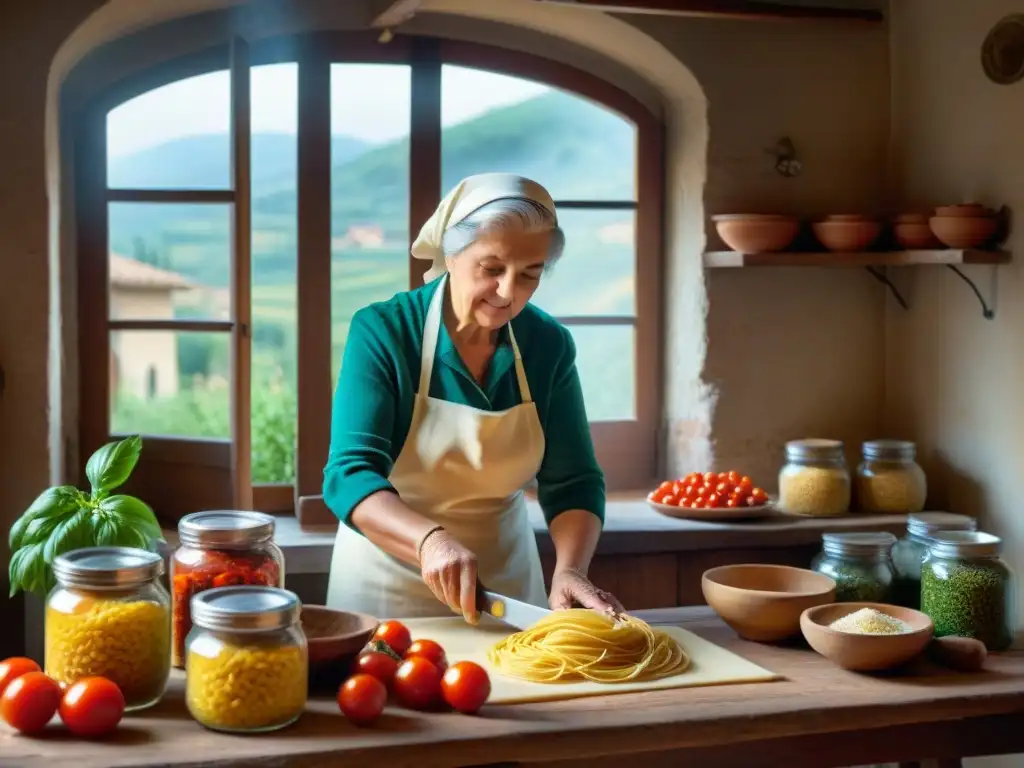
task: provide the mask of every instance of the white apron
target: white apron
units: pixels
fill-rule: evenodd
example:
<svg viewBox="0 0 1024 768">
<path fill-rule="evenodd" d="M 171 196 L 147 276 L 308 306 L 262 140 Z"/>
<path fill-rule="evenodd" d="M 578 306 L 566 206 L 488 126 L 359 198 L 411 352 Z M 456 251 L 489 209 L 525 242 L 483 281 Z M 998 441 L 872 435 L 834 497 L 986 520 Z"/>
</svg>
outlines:
<svg viewBox="0 0 1024 768">
<path fill-rule="evenodd" d="M 547 599 L 535 534 L 528 517 L 522 489 L 535 477 L 543 457 L 545 441 L 511 325 L 509 331 L 522 404 L 497 413 L 429 397 L 431 376 L 441 324 L 448 275 L 442 279 L 428 308 L 422 337 L 421 374 L 408 434 L 389 478 L 406 505 L 443 527 L 454 538 L 477 555 L 479 579 L 491 590 L 546 608 Z M 424 583 L 419 570 L 383 552 L 363 536 L 342 523 L 336 537 L 328 586 L 327 605 L 335 609 L 363 612 L 379 618 L 404 618 L 451 615 L 452 611 L 438 600 Z"/>
</svg>

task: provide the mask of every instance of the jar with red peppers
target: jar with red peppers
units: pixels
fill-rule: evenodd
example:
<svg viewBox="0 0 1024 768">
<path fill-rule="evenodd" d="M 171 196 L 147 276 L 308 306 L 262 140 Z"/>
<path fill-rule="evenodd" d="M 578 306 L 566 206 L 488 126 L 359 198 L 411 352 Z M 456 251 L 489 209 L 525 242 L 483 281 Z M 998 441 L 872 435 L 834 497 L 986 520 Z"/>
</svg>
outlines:
<svg viewBox="0 0 1024 768">
<path fill-rule="evenodd" d="M 179 521 L 178 530 L 180 543 L 171 560 L 171 575 L 173 604 L 172 659 L 174 666 L 184 668 L 186 638 L 192 628 L 190 605 L 192 596 L 209 589 L 237 585 L 255 585 L 284 588 L 284 560 L 282 551 L 273 541 L 275 522 L 273 517 L 261 513 L 245 511 L 204 511 L 187 515 Z"/>
</svg>

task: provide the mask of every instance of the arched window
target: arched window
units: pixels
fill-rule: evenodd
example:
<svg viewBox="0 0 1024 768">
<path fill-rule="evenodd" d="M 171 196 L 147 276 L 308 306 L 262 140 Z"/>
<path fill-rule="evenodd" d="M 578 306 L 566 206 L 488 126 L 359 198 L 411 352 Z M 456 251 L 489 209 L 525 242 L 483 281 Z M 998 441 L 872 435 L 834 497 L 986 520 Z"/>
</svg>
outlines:
<svg viewBox="0 0 1024 768">
<path fill-rule="evenodd" d="M 83 358 L 133 346 L 155 359 L 172 349 L 178 385 L 155 392 L 144 423 L 131 424 L 132 405 L 112 381 L 82 376 L 82 451 L 88 453 L 118 430 L 147 432 L 134 490 L 158 500 L 168 518 L 201 507 L 240 505 L 279 511 L 297 509 L 304 520 L 330 519 L 318 495 L 328 447 L 332 391 L 352 314 L 360 307 L 421 283 L 425 265 L 409 258 L 409 242 L 445 191 L 466 174 L 500 170 L 528 175 L 552 191 L 567 237 L 566 255 L 544 279 L 534 301 L 567 324 L 578 345 L 578 364 L 595 443 L 611 491 L 644 487 L 656 474 L 660 418 L 660 287 L 662 208 L 662 138 L 660 122 L 633 97 L 579 70 L 536 57 L 462 42 L 398 36 L 386 46 L 363 34 L 242 43 L 168 64 L 113 86 L 83 117 L 79 146 L 80 334 Z"/>
</svg>

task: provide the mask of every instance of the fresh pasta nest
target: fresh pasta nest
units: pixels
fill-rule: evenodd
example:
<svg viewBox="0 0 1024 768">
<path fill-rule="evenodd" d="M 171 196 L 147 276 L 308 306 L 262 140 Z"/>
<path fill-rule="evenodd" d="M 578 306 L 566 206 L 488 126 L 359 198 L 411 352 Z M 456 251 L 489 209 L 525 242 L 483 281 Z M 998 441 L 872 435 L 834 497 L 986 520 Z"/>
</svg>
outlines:
<svg viewBox="0 0 1024 768">
<path fill-rule="evenodd" d="M 691 661 L 682 646 L 671 635 L 627 614 L 615 618 L 587 609 L 570 609 L 554 612 L 528 629 L 511 635 L 494 646 L 489 653 L 489 661 L 501 673 L 531 682 L 546 683 L 592 682 L 611 683 L 648 681 L 676 675 L 688 670 Z"/>
</svg>

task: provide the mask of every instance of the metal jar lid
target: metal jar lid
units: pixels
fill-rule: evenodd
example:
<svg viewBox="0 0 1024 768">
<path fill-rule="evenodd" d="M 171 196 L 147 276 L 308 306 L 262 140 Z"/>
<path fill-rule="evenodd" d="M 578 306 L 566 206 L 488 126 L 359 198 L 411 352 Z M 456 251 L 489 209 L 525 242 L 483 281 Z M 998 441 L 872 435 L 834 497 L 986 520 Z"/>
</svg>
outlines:
<svg viewBox="0 0 1024 768">
<path fill-rule="evenodd" d="M 196 548 L 227 549 L 244 549 L 270 541 L 274 537 L 275 521 L 273 517 L 262 513 L 249 511 L 212 510 L 192 513 L 181 518 L 178 525 L 179 538 L 183 545 Z"/>
<path fill-rule="evenodd" d="M 295 594 L 287 590 L 274 587 L 254 586 L 231 586 L 211 589 L 193 596 L 190 603 L 192 621 L 197 626 L 212 630 L 259 631 L 283 629 L 292 626 L 298 621 L 301 609 L 301 602 Z"/>
<path fill-rule="evenodd" d="M 954 558 L 993 557 L 1000 554 L 1002 542 L 1000 538 L 988 533 L 976 531 L 940 531 L 933 534 L 928 543 L 929 552 L 937 557 L 946 558 Z"/>
<path fill-rule="evenodd" d="M 810 438 L 790 441 L 785 444 L 785 452 L 787 460 L 796 463 L 812 463 L 816 461 L 836 462 L 845 460 L 844 447 L 842 441 L 827 439 Z"/>
<path fill-rule="evenodd" d="M 975 518 L 968 516 L 945 512 L 927 512 L 908 515 L 907 530 L 910 535 L 921 538 L 928 538 L 940 531 L 976 531 L 977 522 Z"/>
<path fill-rule="evenodd" d="M 53 574 L 60 585 L 100 589 L 138 586 L 153 581 L 164 573 L 164 562 L 159 554 L 136 548 L 118 547 L 92 547 L 74 550 L 58 556 L 53 560 Z"/>
<path fill-rule="evenodd" d="M 912 461 L 916 459 L 916 447 L 915 443 L 908 441 L 883 439 L 867 441 L 862 444 L 862 455 L 865 460 Z"/>
<path fill-rule="evenodd" d="M 887 532 L 852 532 L 848 533 L 828 533 L 822 535 L 823 551 L 827 554 L 839 556 L 870 556 L 887 555 L 896 541 L 896 537 L 892 534 Z"/>
</svg>

